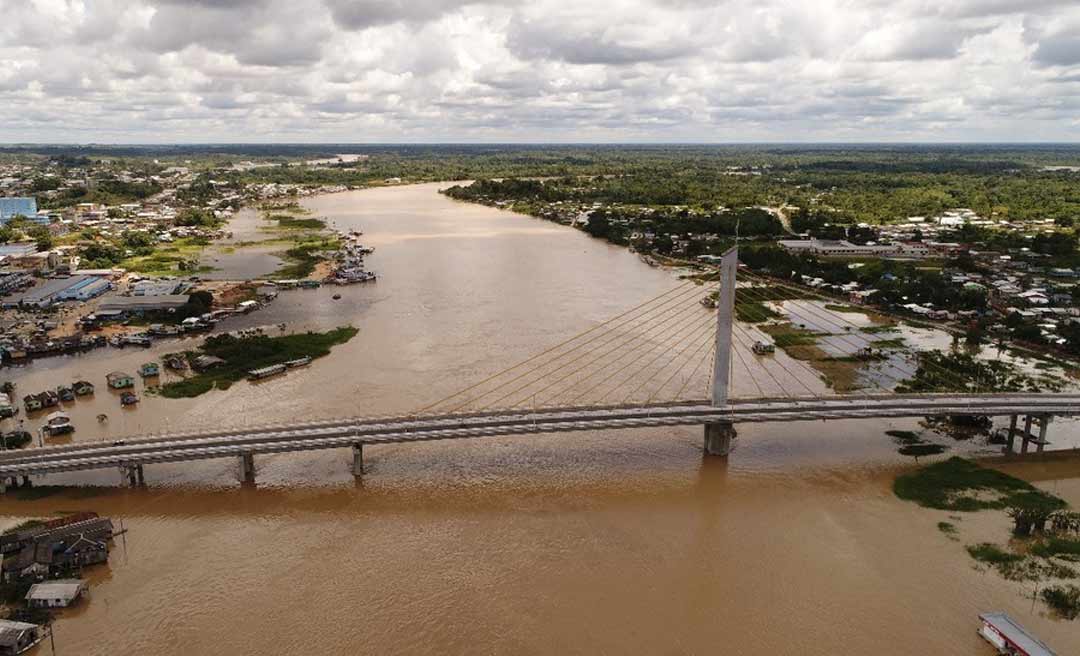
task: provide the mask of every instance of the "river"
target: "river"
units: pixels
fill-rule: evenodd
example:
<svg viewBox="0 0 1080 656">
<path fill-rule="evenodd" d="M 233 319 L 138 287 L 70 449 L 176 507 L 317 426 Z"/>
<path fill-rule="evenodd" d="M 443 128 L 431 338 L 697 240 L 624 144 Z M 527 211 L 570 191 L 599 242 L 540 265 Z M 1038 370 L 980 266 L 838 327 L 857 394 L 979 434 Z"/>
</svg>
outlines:
<svg viewBox="0 0 1080 656">
<path fill-rule="evenodd" d="M 742 427 L 736 450 L 727 463 L 701 457 L 701 428 L 655 429 L 369 447 L 365 477 L 353 479 L 345 450 L 258 457 L 258 487 L 239 487 L 232 460 L 147 466 L 148 489 L 122 489 L 115 471 L 56 476 L 55 482 L 106 484 L 76 487 L 33 501 L 0 500 L 5 522 L 61 510 L 92 510 L 122 520 L 129 532 L 115 544 L 109 566 L 88 571 L 93 591 L 88 603 L 59 615 L 55 635 L 58 654 L 624 653 L 865 654 L 992 654 L 975 633 L 977 612 L 1003 608 L 1063 654 L 1080 651 L 1077 625 L 1051 619 L 1020 585 L 974 568 L 962 545 L 978 536 L 1004 542 L 1006 520 L 992 512 L 963 517 L 963 543 L 946 539 L 935 526 L 948 515 L 901 502 L 890 492 L 894 475 L 912 466 L 883 431 L 917 427 L 913 420 L 754 425 Z M 364 190 L 305 199 L 302 204 L 342 229 L 364 229 L 378 284 L 284 292 L 268 309 L 230 321 L 229 329 L 284 322 L 295 328 L 325 329 L 351 322 L 360 335 L 302 371 L 254 385 L 243 382 L 193 400 L 168 400 L 146 394 L 136 410 L 124 411 L 102 384 L 106 371 L 127 369 L 180 347 L 164 341 L 147 350 L 105 350 L 35 362 L 15 375 L 21 393 L 85 376 L 99 385 L 94 399 L 71 404 L 77 440 L 274 420 L 411 411 L 673 287 L 675 274 L 643 265 L 635 255 L 566 227 L 481 206 L 456 203 L 436 193 L 438 184 Z M 1080 506 L 1080 480 L 1074 462 L 1010 464 L 1009 472 L 1031 479 Z M 1051 427 L 1059 446 L 1078 445 L 1074 421 Z M 952 452 L 990 453 L 986 446 L 956 442 Z"/>
</svg>

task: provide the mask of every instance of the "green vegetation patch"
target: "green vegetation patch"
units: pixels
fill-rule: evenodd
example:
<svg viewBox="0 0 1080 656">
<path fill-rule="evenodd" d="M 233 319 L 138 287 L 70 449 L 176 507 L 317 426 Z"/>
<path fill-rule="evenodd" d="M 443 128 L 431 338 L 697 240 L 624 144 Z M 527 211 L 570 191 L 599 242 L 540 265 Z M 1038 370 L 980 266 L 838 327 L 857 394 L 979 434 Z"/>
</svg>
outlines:
<svg viewBox="0 0 1080 656">
<path fill-rule="evenodd" d="M 317 264 L 326 259 L 324 253 L 339 248 L 338 240 L 330 238 L 326 239 L 318 238 L 317 239 L 303 240 L 280 255 L 289 262 L 271 274 L 272 278 L 303 278 L 312 274 Z"/>
<path fill-rule="evenodd" d="M 300 218 L 287 214 L 273 214 L 266 216 L 267 220 L 276 221 L 278 229 L 289 230 L 320 230 L 326 228 L 326 223 L 322 219 L 314 218 Z"/>
<path fill-rule="evenodd" d="M 189 359 L 202 355 L 209 355 L 224 359 L 224 364 L 180 381 L 171 382 L 162 386 L 161 395 L 168 398 L 185 398 L 198 396 L 213 389 L 226 389 L 235 382 L 245 377 L 250 370 L 283 363 L 287 361 L 304 357 L 318 358 L 329 354 L 332 346 L 347 342 L 359 332 L 356 327 L 346 326 L 322 333 L 311 332 L 273 337 L 262 335 L 247 337 L 238 337 L 231 335 L 220 335 L 207 338 L 198 352 L 188 354 Z"/>
<path fill-rule="evenodd" d="M 942 521 L 937 523 L 937 527 L 941 533 L 951 536 L 953 536 L 958 532 L 956 527 L 954 523 Z"/>
<path fill-rule="evenodd" d="M 1033 546 L 1030 552 L 1036 555 L 1047 558 L 1057 556 L 1080 557 L 1080 538 L 1071 538 L 1067 537 L 1053 536 L 1042 542 Z"/>
<path fill-rule="evenodd" d="M 737 300 L 735 304 L 736 317 L 738 321 L 745 323 L 760 323 L 771 320 L 781 318 L 781 315 L 767 307 L 763 302 L 755 301 Z"/>
<path fill-rule="evenodd" d="M 1080 617 L 1080 587 L 1073 585 L 1066 585 L 1062 586 L 1053 586 L 1042 590 L 1041 595 L 1044 601 L 1062 617 L 1071 620 Z"/>
<path fill-rule="evenodd" d="M 1060 508 L 1065 506 L 1065 501 L 1038 489 L 1026 482 L 996 470 L 984 468 L 969 460 L 954 457 L 947 460 L 929 465 L 918 470 L 899 476 L 894 483 L 894 493 L 900 498 L 915 502 L 922 506 L 937 509 L 970 512 L 986 509 L 1003 509 L 1009 507 L 1026 507 L 1037 505 Z"/>
</svg>

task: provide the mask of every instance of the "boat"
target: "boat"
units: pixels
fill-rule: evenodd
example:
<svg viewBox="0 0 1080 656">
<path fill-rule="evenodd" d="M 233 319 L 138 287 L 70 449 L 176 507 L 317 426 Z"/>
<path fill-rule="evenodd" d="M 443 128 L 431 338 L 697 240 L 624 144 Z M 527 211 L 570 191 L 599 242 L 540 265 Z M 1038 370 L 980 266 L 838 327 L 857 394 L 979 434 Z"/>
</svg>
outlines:
<svg viewBox="0 0 1080 656">
<path fill-rule="evenodd" d="M 8 395 L 5 393 L 0 392 L 0 418 L 6 418 L 14 416 L 18 410 L 17 406 L 13 405 Z"/>
<path fill-rule="evenodd" d="M 142 335 L 129 335 L 123 338 L 124 344 L 147 347 L 152 346 L 152 341 L 148 336 Z"/>
<path fill-rule="evenodd" d="M 333 300 L 340 300 L 341 298 L 341 294 L 338 293 L 334 293 L 332 297 Z"/>
<path fill-rule="evenodd" d="M 757 355 L 769 355 L 775 353 L 775 346 L 770 343 L 759 341 L 755 341 L 752 347 L 752 351 Z"/>
<path fill-rule="evenodd" d="M 247 373 L 250 380 L 258 380 L 263 379 L 284 373 L 287 368 L 285 364 L 277 364 L 248 371 Z"/>
<path fill-rule="evenodd" d="M 75 400 L 75 395 L 74 390 L 70 387 L 61 385 L 57 387 L 57 393 L 61 401 L 70 402 Z"/>
<path fill-rule="evenodd" d="M 135 394 L 131 392 L 124 392 L 120 398 L 122 406 L 127 406 L 136 404 L 139 402 L 139 398 Z"/>
<path fill-rule="evenodd" d="M 60 411 L 52 413 L 46 417 L 46 422 L 42 429 L 50 436 L 56 436 L 70 433 L 74 431 L 74 426 L 71 424 L 69 415 Z"/>
<path fill-rule="evenodd" d="M 19 448 L 24 445 L 29 444 L 32 440 L 32 435 L 28 432 L 24 430 L 14 430 L 12 431 L 0 433 L 0 448 L 7 449 Z"/>
<path fill-rule="evenodd" d="M 166 368 L 176 371 L 181 371 L 186 369 L 187 365 L 183 357 L 179 356 L 169 356 L 164 359 Z"/>
<path fill-rule="evenodd" d="M 294 368 L 308 365 L 312 362 L 312 358 L 309 356 L 303 356 L 303 357 L 287 361 L 284 363 L 287 368 Z"/>
<path fill-rule="evenodd" d="M 298 283 L 300 288 L 311 289 L 320 287 L 321 283 L 317 280 L 310 280 L 306 279 L 302 280 Z"/>
<path fill-rule="evenodd" d="M 77 396 L 84 396 L 94 394 L 94 385 L 88 381 L 76 381 L 73 385 L 73 390 Z"/>
<path fill-rule="evenodd" d="M 977 633 L 993 646 L 999 654 L 1011 656 L 1057 656 L 1055 652 L 1044 643 L 1035 637 L 1004 612 L 981 613 L 978 618 L 983 622 Z"/>
<path fill-rule="evenodd" d="M 160 372 L 159 366 L 157 362 L 149 362 L 141 365 L 139 372 L 143 378 L 154 377 L 159 376 Z"/>
<path fill-rule="evenodd" d="M 50 390 L 48 390 L 38 395 L 41 400 L 42 408 L 54 407 L 59 404 L 59 394 Z"/>
</svg>

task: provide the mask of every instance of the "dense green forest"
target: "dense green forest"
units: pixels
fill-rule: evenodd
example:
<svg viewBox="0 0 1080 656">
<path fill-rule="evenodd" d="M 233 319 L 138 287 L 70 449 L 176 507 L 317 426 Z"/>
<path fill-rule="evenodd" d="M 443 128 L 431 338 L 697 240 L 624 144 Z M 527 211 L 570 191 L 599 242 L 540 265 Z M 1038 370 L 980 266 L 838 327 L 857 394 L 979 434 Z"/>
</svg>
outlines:
<svg viewBox="0 0 1080 656">
<path fill-rule="evenodd" d="M 1080 219 L 1080 172 L 1056 167 L 1080 167 L 1080 145 L 675 145 L 367 145 L 345 144 L 291 145 L 233 145 L 106 147 L 50 146 L 0 148 L 0 154 L 35 156 L 68 168 L 107 161 L 148 170 L 173 163 L 213 172 L 214 181 L 237 183 L 261 182 L 366 186 L 391 180 L 434 181 L 535 177 L 578 178 L 572 185 L 558 184 L 564 194 L 573 186 L 576 199 L 644 205 L 685 205 L 707 209 L 786 205 L 827 208 L 844 219 L 878 224 L 964 206 L 984 215 L 1019 220 L 1043 218 L 1066 223 Z M 154 191 L 149 187 L 100 186 L 86 193 L 86 200 L 136 199 Z M 333 157 L 336 152 L 364 155 L 357 161 L 317 167 L 297 165 L 297 159 Z M 246 158 L 277 164 L 239 171 L 225 168 Z M 196 187 L 185 193 L 192 201 L 209 190 Z M 80 202 L 67 197 L 47 203 Z"/>
</svg>

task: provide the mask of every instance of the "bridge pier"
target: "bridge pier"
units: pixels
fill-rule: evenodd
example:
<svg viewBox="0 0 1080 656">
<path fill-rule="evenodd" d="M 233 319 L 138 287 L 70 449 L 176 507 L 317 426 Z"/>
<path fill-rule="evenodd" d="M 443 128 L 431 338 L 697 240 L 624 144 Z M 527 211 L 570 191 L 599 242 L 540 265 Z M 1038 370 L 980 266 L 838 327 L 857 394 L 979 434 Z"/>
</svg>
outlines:
<svg viewBox="0 0 1080 656">
<path fill-rule="evenodd" d="M 733 424 L 730 422 L 717 422 L 704 424 L 704 451 L 706 455 L 725 457 L 729 455 L 731 451 L 733 439 L 737 434 Z"/>
<path fill-rule="evenodd" d="M 144 471 L 142 464 L 134 464 L 130 465 L 121 465 L 121 474 L 122 480 L 126 480 L 128 487 L 140 487 L 145 485 Z"/>
<path fill-rule="evenodd" d="M 1018 415 L 1010 415 L 1010 424 L 1005 452 L 1007 454 L 1016 454 L 1015 438 L 1019 431 L 1021 442 L 1019 454 L 1028 454 L 1031 444 L 1035 445 L 1037 453 L 1042 453 L 1048 443 L 1047 438 L 1048 428 L 1054 416 L 1047 414 L 1025 415 L 1023 430 L 1017 430 Z M 1032 425 L 1038 423 L 1039 431 L 1037 436 L 1032 431 Z"/>
<path fill-rule="evenodd" d="M 256 473 L 254 459 L 254 454 L 250 453 L 244 453 L 239 456 L 239 465 L 240 469 L 239 474 L 240 481 L 243 483 L 255 484 Z"/>
<path fill-rule="evenodd" d="M 1052 419 L 1052 415 L 1038 415 L 1039 431 L 1038 441 L 1036 443 L 1036 453 L 1042 453 L 1047 442 L 1046 438 L 1049 424 Z"/>
<path fill-rule="evenodd" d="M 354 476 L 362 476 L 364 464 L 363 457 L 363 443 L 355 443 L 352 448 L 353 459 L 352 464 L 352 471 Z"/>
</svg>

